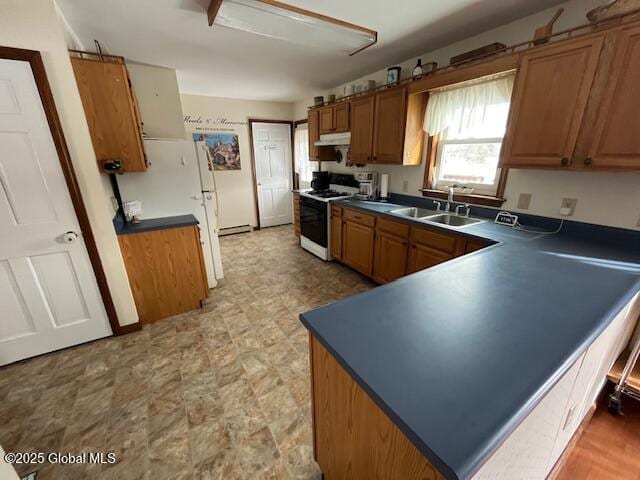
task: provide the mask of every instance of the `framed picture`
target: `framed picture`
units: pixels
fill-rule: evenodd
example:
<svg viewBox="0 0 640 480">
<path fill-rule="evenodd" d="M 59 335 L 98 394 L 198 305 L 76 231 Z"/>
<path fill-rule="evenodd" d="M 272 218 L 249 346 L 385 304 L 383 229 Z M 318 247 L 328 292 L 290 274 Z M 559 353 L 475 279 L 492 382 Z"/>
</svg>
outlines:
<svg viewBox="0 0 640 480">
<path fill-rule="evenodd" d="M 229 170 L 240 170 L 241 166 L 240 153 L 239 149 L 238 136 L 232 133 L 224 133 L 220 134 L 193 134 L 194 141 L 204 141 L 208 148 L 214 171 Z"/>
<path fill-rule="evenodd" d="M 387 85 L 389 85 L 397 83 L 400 79 L 400 77 L 401 67 L 397 66 L 393 67 L 391 67 L 387 69 Z"/>
</svg>

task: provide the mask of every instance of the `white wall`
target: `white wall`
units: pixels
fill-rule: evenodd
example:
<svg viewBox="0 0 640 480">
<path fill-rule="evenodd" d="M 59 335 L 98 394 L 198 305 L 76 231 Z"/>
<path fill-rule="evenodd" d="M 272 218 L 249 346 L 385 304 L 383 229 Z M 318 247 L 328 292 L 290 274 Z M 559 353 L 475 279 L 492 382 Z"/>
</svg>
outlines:
<svg viewBox="0 0 640 480">
<path fill-rule="evenodd" d="M 175 70 L 166 68 L 132 63 L 127 63 L 127 67 L 139 105 L 145 136 L 151 138 L 184 138 L 185 133 L 182 109 Z"/>
<path fill-rule="evenodd" d="M 4 461 L 4 457 L 5 453 L 2 447 L 0 445 L 0 479 L 5 480 L 20 480 L 13 466 L 9 464 Z"/>
<path fill-rule="evenodd" d="M 109 287 L 121 325 L 134 323 L 139 320 L 112 222 L 112 214 L 99 172 L 84 113 L 68 54 L 64 36 L 52 0 L 1 0 L 0 5 L 0 45 L 19 48 L 37 50 L 41 52 L 68 147 L 97 244 Z"/>
<path fill-rule="evenodd" d="M 293 120 L 293 103 L 255 101 L 192 95 L 181 95 L 182 105 L 186 121 L 187 138 L 192 139 L 192 133 L 234 133 L 238 135 L 241 161 L 241 169 L 236 171 L 219 171 L 215 172 L 219 201 L 219 220 L 220 228 L 228 228 L 243 225 L 257 225 L 255 210 L 248 122 L 250 118 L 259 119 Z"/>
<path fill-rule="evenodd" d="M 574 216 L 569 218 L 575 220 L 619 227 L 637 229 L 640 215 L 640 173 L 617 173 L 565 172 L 534 170 L 510 170 L 505 195 L 507 201 L 503 208 L 517 210 L 517 199 L 520 193 L 532 193 L 531 207 L 527 212 L 559 218 L 558 211 L 563 197 L 578 198 L 578 203 Z M 510 46 L 531 39 L 536 28 L 546 23 L 557 8 L 552 8 L 420 56 L 424 63 L 435 61 L 441 66 L 447 66 L 451 57 L 480 46 L 498 41 Z M 423 181 L 425 162 L 421 166 L 412 167 L 384 166 L 373 166 L 362 169 L 390 173 L 390 192 L 419 196 Z M 603 3 L 602 0 L 573 0 L 560 5 L 566 9 L 554 28 L 559 31 L 587 23 L 586 12 Z M 368 80 L 376 80 L 380 86 L 386 79 L 386 68 L 352 81 L 347 84 L 364 84 Z M 312 99 L 305 99 L 295 103 L 294 114 L 296 119 L 306 118 L 306 108 L 312 104 Z M 353 173 L 357 168 L 323 162 L 323 169 L 347 173 Z M 409 77 L 417 59 L 413 58 L 401 62 L 403 77 Z M 318 96 L 333 93 L 339 96 L 343 94 L 345 83 L 327 92 L 316 92 Z"/>
</svg>

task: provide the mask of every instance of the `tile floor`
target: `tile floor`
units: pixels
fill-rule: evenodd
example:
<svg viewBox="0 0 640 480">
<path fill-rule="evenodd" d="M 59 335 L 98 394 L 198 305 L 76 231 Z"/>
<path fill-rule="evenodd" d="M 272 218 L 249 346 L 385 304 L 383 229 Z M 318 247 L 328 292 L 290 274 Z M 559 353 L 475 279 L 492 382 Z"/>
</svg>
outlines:
<svg viewBox="0 0 640 480">
<path fill-rule="evenodd" d="M 113 465 L 21 465 L 18 470 L 21 475 L 39 468 L 38 479 L 160 480 L 165 479 L 319 479 L 319 471 L 312 459 L 307 333 L 298 320 L 298 313 L 374 287 L 370 281 L 339 264 L 323 262 L 299 248 L 290 225 L 221 238 L 225 277 L 221 286 L 213 291 L 204 309 L 161 321 L 134 334 L 105 339 L 19 363 L 0 369 L 0 443 L 6 451 L 37 451 L 52 452 L 114 451 L 119 461 Z"/>
</svg>

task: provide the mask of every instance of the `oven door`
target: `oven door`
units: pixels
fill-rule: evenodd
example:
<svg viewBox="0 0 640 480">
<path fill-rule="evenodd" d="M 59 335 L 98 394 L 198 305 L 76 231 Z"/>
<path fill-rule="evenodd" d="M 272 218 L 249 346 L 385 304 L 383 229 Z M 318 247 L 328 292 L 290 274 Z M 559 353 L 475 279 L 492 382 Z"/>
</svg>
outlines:
<svg viewBox="0 0 640 480">
<path fill-rule="evenodd" d="M 328 247 L 328 221 L 327 219 L 328 203 L 309 198 L 310 197 L 300 196 L 300 217 L 301 235 L 311 241 L 324 248 Z"/>
</svg>

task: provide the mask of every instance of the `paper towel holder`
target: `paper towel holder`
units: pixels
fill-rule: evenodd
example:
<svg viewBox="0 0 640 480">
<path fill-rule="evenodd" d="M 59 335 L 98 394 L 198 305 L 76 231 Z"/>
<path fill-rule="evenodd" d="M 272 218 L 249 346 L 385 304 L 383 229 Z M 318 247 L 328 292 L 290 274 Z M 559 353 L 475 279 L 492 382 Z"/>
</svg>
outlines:
<svg viewBox="0 0 640 480">
<path fill-rule="evenodd" d="M 389 184 L 389 174 L 382 174 L 380 178 L 380 188 L 379 201 L 385 203 L 383 202 L 388 202 L 389 198 L 388 186 Z"/>
</svg>

